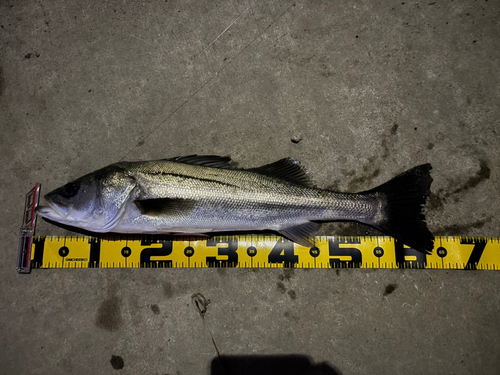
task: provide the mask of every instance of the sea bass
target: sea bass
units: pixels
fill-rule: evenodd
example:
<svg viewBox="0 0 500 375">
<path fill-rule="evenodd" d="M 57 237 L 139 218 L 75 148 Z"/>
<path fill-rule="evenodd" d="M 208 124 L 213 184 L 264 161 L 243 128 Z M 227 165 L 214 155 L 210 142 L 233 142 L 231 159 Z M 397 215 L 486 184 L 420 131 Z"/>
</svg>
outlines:
<svg viewBox="0 0 500 375">
<path fill-rule="evenodd" d="M 396 238 L 412 248 L 424 252 L 431 252 L 434 238 L 427 228 L 422 210 L 429 192 L 432 179 L 430 175 L 431 164 L 424 164 L 413 168 L 397 176 L 379 187 L 359 193 L 341 193 L 314 187 L 307 171 L 297 160 L 289 157 L 258 168 L 246 169 L 233 168 L 228 157 L 192 155 L 161 160 L 136 162 L 118 162 L 84 176 L 45 195 L 48 206 L 37 207 L 38 215 L 55 222 L 96 232 L 164 234 L 270 230 L 278 232 L 285 237 L 303 246 L 313 246 L 313 236 L 321 221 L 357 221 L 371 226 Z"/>
</svg>

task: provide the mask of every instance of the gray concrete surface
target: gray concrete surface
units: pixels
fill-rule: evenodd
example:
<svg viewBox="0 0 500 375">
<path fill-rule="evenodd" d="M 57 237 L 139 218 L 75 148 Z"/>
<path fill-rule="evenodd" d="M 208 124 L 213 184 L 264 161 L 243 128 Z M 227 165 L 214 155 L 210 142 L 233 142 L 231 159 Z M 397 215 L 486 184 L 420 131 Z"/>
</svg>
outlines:
<svg viewBox="0 0 500 375">
<path fill-rule="evenodd" d="M 6 0 L 0 2 L 0 90 L 1 214 L 0 374 L 214 374 L 210 366 L 217 356 L 209 330 L 222 356 L 301 356 L 338 374 L 498 374 L 500 366 L 500 272 L 408 270 L 289 270 L 38 270 L 28 276 L 15 274 L 17 239 L 25 193 L 38 181 L 45 192 L 81 175 L 120 160 L 142 160 L 197 153 L 229 155 L 243 167 L 258 166 L 290 155 L 302 161 L 321 187 L 334 186 L 346 192 L 372 188 L 415 164 L 430 162 L 433 166 L 433 193 L 427 209 L 428 224 L 435 234 L 499 236 L 499 120 L 500 116 L 499 29 L 500 3 L 496 1 L 235 1 L 104 1 Z M 324 234 L 377 233 L 361 225 L 329 224 L 322 228 Z M 191 304 L 191 294 L 199 292 L 211 300 L 204 321 Z M 63 230 L 41 221 L 37 234 L 65 234 Z M 398 285 L 391 294 L 383 295 L 388 284 Z"/>
</svg>

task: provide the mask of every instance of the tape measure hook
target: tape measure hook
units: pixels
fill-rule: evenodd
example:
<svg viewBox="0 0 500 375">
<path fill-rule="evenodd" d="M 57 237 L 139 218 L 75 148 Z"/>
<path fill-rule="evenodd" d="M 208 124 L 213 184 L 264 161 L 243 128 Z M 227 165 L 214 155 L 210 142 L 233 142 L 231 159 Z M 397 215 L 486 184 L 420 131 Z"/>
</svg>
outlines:
<svg viewBox="0 0 500 375">
<path fill-rule="evenodd" d="M 31 253 L 33 242 L 33 237 L 35 232 L 36 220 L 36 214 L 35 210 L 39 203 L 40 189 L 41 185 L 37 182 L 35 186 L 26 196 L 22 227 L 20 229 L 20 240 L 19 244 L 17 266 L 16 268 L 18 273 L 27 274 L 31 272 Z"/>
</svg>

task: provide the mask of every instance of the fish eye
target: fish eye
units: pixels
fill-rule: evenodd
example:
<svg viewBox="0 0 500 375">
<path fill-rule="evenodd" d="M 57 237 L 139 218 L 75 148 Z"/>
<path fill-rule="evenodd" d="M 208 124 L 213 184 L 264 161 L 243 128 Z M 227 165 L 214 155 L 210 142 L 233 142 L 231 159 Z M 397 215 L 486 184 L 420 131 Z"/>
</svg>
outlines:
<svg viewBox="0 0 500 375">
<path fill-rule="evenodd" d="M 76 194 L 79 190 L 80 186 L 80 182 L 71 182 L 62 187 L 60 192 L 59 193 L 62 197 L 66 198 L 70 198 L 76 195 Z"/>
</svg>

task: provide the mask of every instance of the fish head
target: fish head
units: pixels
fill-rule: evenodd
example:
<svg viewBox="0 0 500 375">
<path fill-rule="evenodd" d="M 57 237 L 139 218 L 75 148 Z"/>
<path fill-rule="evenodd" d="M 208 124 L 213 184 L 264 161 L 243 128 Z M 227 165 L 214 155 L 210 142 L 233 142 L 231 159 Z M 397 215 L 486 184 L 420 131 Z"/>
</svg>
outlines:
<svg viewBox="0 0 500 375">
<path fill-rule="evenodd" d="M 95 232 L 109 232 L 124 213 L 126 203 L 130 198 L 136 184 L 134 179 L 127 175 L 126 171 L 122 168 L 110 166 L 70 182 L 46 194 L 44 198 L 48 206 L 41 206 L 37 208 L 37 214 L 47 219 L 63 224 L 76 227 Z"/>
</svg>

